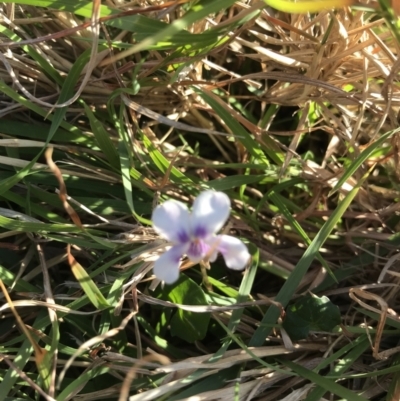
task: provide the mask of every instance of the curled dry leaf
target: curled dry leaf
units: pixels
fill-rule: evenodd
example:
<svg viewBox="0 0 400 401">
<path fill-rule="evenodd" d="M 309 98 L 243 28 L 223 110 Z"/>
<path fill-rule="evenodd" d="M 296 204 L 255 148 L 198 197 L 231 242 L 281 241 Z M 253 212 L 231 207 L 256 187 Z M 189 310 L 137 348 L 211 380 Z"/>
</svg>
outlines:
<svg viewBox="0 0 400 401">
<path fill-rule="evenodd" d="M 380 352 L 379 351 L 380 344 L 385 324 L 388 317 L 392 318 L 398 321 L 400 321 L 399 317 L 390 309 L 387 303 L 383 298 L 378 295 L 364 290 L 359 288 L 351 288 L 349 292 L 349 296 L 362 307 L 368 310 L 378 314 L 380 316 L 377 328 L 376 333 L 374 344 L 372 347 L 373 353 L 374 358 L 381 360 L 387 358 L 391 354 L 391 350 Z M 363 299 L 377 302 L 380 306 L 380 310 L 370 306 L 360 299 Z M 396 347 L 396 352 L 398 351 L 398 347 Z"/>
<path fill-rule="evenodd" d="M 49 146 L 46 150 L 45 155 L 46 161 L 52 173 L 53 173 L 59 184 L 59 197 L 62 202 L 64 208 L 71 218 L 75 225 L 83 229 L 83 226 L 80 219 L 78 215 L 72 207 L 68 202 L 68 198 L 66 186 L 64 181 L 60 170 L 54 162 L 52 158 L 53 148 Z"/>
</svg>

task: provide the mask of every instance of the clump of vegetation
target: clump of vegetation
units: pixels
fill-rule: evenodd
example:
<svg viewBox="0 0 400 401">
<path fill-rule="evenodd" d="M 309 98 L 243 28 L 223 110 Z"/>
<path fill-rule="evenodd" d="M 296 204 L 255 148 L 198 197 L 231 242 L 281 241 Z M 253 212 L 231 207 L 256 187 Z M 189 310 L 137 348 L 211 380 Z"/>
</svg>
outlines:
<svg viewBox="0 0 400 401">
<path fill-rule="evenodd" d="M 104 2 L 22 0 L 1 3 L 0 46 L 0 284 L 2 297 L 0 329 L 0 401 L 7 400 L 243 400 L 398 400 L 400 396 L 398 269 L 399 223 L 398 51 L 400 40 L 397 17 L 389 2 L 313 1 L 274 0 L 238 2 L 233 0 Z M 169 246 L 152 226 L 151 216 L 155 207 L 173 199 L 190 208 L 198 195 L 210 190 L 227 194 L 233 211 L 222 232 L 241 244 L 242 255 L 252 255 L 244 271 L 227 269 L 223 257 L 215 259 L 212 246 L 223 253 L 221 243 L 212 243 L 205 259 L 199 266 L 194 257 L 181 259 L 179 279 L 165 286 L 153 274 L 153 265 Z"/>
</svg>

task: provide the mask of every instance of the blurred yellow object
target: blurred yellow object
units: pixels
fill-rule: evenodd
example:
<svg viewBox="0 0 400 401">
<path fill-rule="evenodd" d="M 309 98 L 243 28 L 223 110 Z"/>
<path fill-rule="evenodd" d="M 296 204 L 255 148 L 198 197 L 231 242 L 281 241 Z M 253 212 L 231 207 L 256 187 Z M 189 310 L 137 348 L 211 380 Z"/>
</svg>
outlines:
<svg viewBox="0 0 400 401">
<path fill-rule="evenodd" d="M 286 12 L 295 13 L 300 13 L 317 12 L 322 10 L 336 8 L 340 8 L 352 5 L 356 1 L 352 0 L 300 0 L 296 1 L 286 0 L 264 0 L 267 5 L 278 10 Z M 393 0 L 393 3 L 399 3 L 399 0 Z"/>
</svg>

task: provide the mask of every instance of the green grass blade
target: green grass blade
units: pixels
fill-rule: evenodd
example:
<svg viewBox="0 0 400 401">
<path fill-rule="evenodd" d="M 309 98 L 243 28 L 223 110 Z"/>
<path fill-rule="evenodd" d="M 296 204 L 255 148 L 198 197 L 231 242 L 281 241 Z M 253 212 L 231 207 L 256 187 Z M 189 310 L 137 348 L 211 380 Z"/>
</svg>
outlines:
<svg viewBox="0 0 400 401">
<path fill-rule="evenodd" d="M 69 260 L 72 272 L 75 277 L 81 286 L 83 290 L 89 299 L 96 308 L 100 310 L 110 307 L 107 301 L 97 286 L 87 273 L 85 269 L 75 260 L 71 254 L 69 254 Z"/>
<path fill-rule="evenodd" d="M 109 371 L 109 367 L 98 367 L 89 370 L 85 372 L 65 387 L 57 397 L 57 401 L 63 401 L 66 399 L 70 399 L 70 395 L 75 393 L 75 391 L 80 389 L 82 385 L 83 385 L 89 381 L 100 375 L 104 375 Z"/>
<path fill-rule="evenodd" d="M 236 301 L 239 303 L 247 301 L 251 292 L 255 278 L 258 266 L 259 260 L 259 251 L 255 246 L 251 245 L 250 250 L 252 256 L 252 260 L 251 264 L 249 268 L 246 272 L 239 288 L 239 293 Z M 235 309 L 232 314 L 228 323 L 228 329 L 233 333 L 239 323 L 242 315 L 245 309 Z M 222 346 L 215 354 L 211 360 L 209 360 L 210 363 L 215 361 L 222 357 L 225 352 L 228 348 L 232 341 L 232 337 L 227 337 Z"/>
<path fill-rule="evenodd" d="M 65 81 L 62 87 L 59 98 L 57 103 L 60 104 L 65 102 L 74 97 L 75 87 L 80 77 L 83 70 L 88 63 L 90 59 L 91 53 L 91 49 L 88 49 L 80 55 L 74 64 L 69 72 Z M 46 144 L 49 143 L 60 126 L 62 122 L 67 111 L 67 107 L 62 107 L 55 110 L 48 136 L 46 140 Z M 102 50 L 106 49 L 104 46 Z"/>
<path fill-rule="evenodd" d="M 193 88 L 204 100 L 219 116 L 227 125 L 238 138 L 238 139 L 251 154 L 255 158 L 253 159 L 263 162 L 267 167 L 269 163 L 265 156 L 263 151 L 260 146 L 252 137 L 246 129 L 234 118 L 232 116 L 220 103 L 220 101 L 215 94 L 208 93 L 198 88 Z M 277 152 L 278 149 L 266 149 L 267 154 L 273 162 L 279 165 L 283 163 Z"/>
<path fill-rule="evenodd" d="M 277 358 L 281 363 L 289 368 L 300 376 L 322 387 L 327 391 L 331 392 L 347 400 L 356 401 L 368 401 L 367 399 L 342 386 L 331 380 L 319 375 L 318 374 L 299 365 L 288 360 Z"/>
<path fill-rule="evenodd" d="M 345 171 L 336 184 L 330 192 L 329 196 L 336 192 L 337 190 L 341 188 L 344 183 L 357 171 L 359 167 L 373 155 L 391 136 L 400 131 L 400 127 L 396 129 L 388 132 L 384 134 L 369 146 L 361 152 L 361 153 L 351 164 Z"/>
<path fill-rule="evenodd" d="M 108 161 L 114 169 L 119 169 L 120 166 L 119 161 L 119 156 L 114 142 L 110 138 L 110 134 L 106 130 L 103 125 L 96 117 L 87 104 L 83 102 L 86 114 L 89 119 L 92 131 L 96 139 L 98 145 L 106 157 Z"/>
<path fill-rule="evenodd" d="M 367 336 L 361 336 L 350 343 L 343 347 L 325 360 L 314 370 L 318 371 L 328 366 L 336 361 L 341 361 L 335 365 L 330 373 L 325 377 L 329 378 L 333 374 L 338 375 L 343 375 L 365 351 L 367 349 L 370 347 L 370 344 Z M 325 387 L 318 386 L 312 390 L 304 401 L 318 401 L 322 398 L 326 391 Z M 346 353 L 345 357 L 342 356 Z"/>
<path fill-rule="evenodd" d="M 142 133 L 141 137 L 144 145 L 148 151 L 151 159 L 158 168 L 162 174 L 166 174 L 170 170 L 170 176 L 175 182 L 183 184 L 193 184 L 193 182 L 174 166 L 171 169 L 170 168 L 170 162 L 162 155 L 160 151 L 158 151 L 152 143 L 147 136 Z"/>
<path fill-rule="evenodd" d="M 318 233 L 307 249 L 291 274 L 282 287 L 275 299 L 276 302 L 280 302 L 285 308 L 288 304 L 309 267 L 314 259 L 318 254 L 319 250 L 335 227 L 342 216 L 347 209 L 358 192 L 363 180 L 360 180 L 356 187 L 348 193 L 332 214 Z M 261 346 L 279 317 L 280 311 L 277 307 L 271 306 L 263 318 L 260 326 L 256 331 L 250 341 L 250 346 Z"/>
<path fill-rule="evenodd" d="M 279 209 L 279 210 L 285 217 L 288 221 L 291 226 L 295 231 L 302 239 L 304 241 L 305 245 L 310 246 L 312 241 L 311 240 L 296 219 L 292 215 L 284 203 L 280 201 L 280 198 L 276 192 L 273 189 L 268 196 L 275 204 Z M 316 257 L 329 273 L 332 274 L 330 267 L 318 251 Z"/>
<path fill-rule="evenodd" d="M 218 2 L 211 0 L 204 0 L 192 5 L 192 9 L 181 18 L 174 21 L 164 29 L 150 36 L 132 47 L 131 52 L 133 54 L 153 46 L 158 43 L 174 37 L 178 33 L 184 30 L 189 26 L 199 20 L 205 18 L 210 14 L 221 11 L 221 10 L 230 6 L 236 1 L 234 0 L 218 0 Z"/>
</svg>

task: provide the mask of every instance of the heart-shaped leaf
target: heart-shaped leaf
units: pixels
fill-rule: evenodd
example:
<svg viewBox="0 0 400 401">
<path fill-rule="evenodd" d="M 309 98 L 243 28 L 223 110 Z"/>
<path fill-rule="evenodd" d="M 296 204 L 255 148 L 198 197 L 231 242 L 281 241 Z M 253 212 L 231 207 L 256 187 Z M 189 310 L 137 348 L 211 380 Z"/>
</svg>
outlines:
<svg viewBox="0 0 400 401">
<path fill-rule="evenodd" d="M 328 297 L 325 296 L 319 297 L 312 294 L 308 294 L 298 299 L 296 302 L 288 307 L 286 313 L 286 317 L 282 326 L 294 341 L 306 338 L 310 330 L 313 331 L 323 331 L 330 332 L 341 322 L 341 318 L 339 308 L 330 301 Z"/>
<path fill-rule="evenodd" d="M 210 317 L 210 313 L 202 313 L 186 311 L 178 308 L 178 309 L 174 314 L 170 322 L 171 334 L 191 343 L 204 338 L 207 332 Z M 171 291 L 170 286 L 165 287 L 159 297 L 175 304 L 194 305 L 207 305 L 207 301 L 204 293 L 200 286 L 183 274 L 181 274 L 178 281 L 174 285 L 173 289 Z"/>
</svg>

